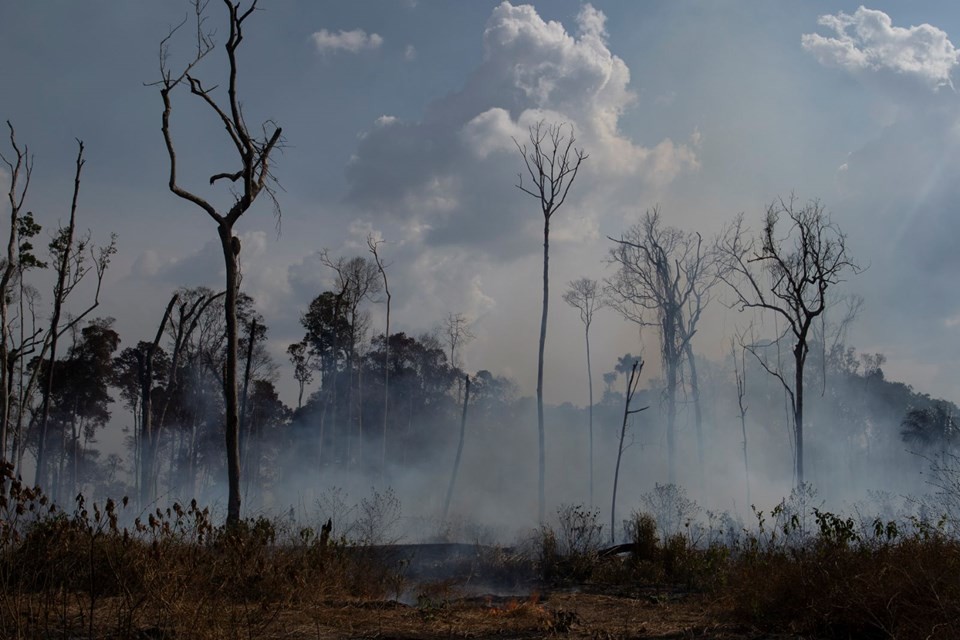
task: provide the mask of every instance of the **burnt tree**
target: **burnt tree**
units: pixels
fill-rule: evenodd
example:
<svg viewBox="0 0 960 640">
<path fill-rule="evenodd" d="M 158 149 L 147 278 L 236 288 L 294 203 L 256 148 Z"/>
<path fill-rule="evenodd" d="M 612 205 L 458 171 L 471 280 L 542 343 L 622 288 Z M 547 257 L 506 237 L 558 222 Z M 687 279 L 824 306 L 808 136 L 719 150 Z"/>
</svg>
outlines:
<svg viewBox="0 0 960 640">
<path fill-rule="evenodd" d="M 281 145 L 281 128 L 272 122 L 263 123 L 261 135 L 251 133 L 242 111 L 238 90 L 238 65 L 237 52 L 244 38 L 244 26 L 257 9 L 257 0 L 242 9 L 239 0 L 223 0 L 229 23 L 228 35 L 223 47 L 227 60 L 226 98 L 215 98 L 214 91 L 218 88 L 204 85 L 193 73 L 196 67 L 215 47 L 211 34 L 205 31 L 203 11 L 206 4 L 196 0 L 194 4 L 196 17 L 196 50 L 194 58 L 177 75 L 172 72 L 167 63 L 171 38 L 185 22 L 176 27 L 160 44 L 160 63 L 161 79 L 154 85 L 159 87 L 163 105 L 162 131 L 169 160 L 169 188 L 172 193 L 202 209 L 216 224 L 225 266 L 225 288 L 224 307 L 226 330 L 226 360 L 223 377 L 226 412 L 225 437 L 228 483 L 227 523 L 232 524 L 239 522 L 241 497 L 237 368 L 238 349 L 237 299 L 238 295 L 240 240 L 234 233 L 234 226 L 243 214 L 247 212 L 261 194 L 267 194 L 279 213 L 271 184 L 273 177 L 270 170 L 271 154 Z M 230 189 L 234 200 L 224 211 L 205 198 L 184 188 L 178 180 L 176 151 L 171 129 L 172 95 L 179 87 L 185 87 L 210 110 L 224 128 L 235 151 L 239 166 L 236 170 L 216 173 L 209 178 L 210 186 L 225 180 L 238 190 Z"/>
<path fill-rule="evenodd" d="M 584 325 L 586 348 L 586 364 L 588 376 L 588 396 L 589 400 L 588 413 L 589 437 L 589 495 L 591 509 L 594 501 L 594 449 L 593 410 L 594 406 L 592 376 L 590 346 L 590 329 L 594 313 L 604 305 L 600 292 L 597 281 L 587 278 L 582 278 L 568 284 L 568 288 L 563 297 L 565 302 L 579 311 L 581 320 Z"/>
<path fill-rule="evenodd" d="M 542 303 L 538 357 L 537 398 L 539 459 L 538 490 L 538 522 L 543 523 L 545 516 L 545 447 L 543 389 L 544 357 L 547 326 L 549 293 L 549 234 L 551 218 L 564 203 L 582 162 L 588 157 L 582 150 L 574 147 L 575 139 L 571 124 L 569 134 L 564 133 L 564 124 L 546 124 L 541 121 L 529 127 L 529 146 L 513 140 L 523 159 L 526 171 L 531 181 L 529 185 L 525 183 L 521 171 L 516 187 L 538 201 L 544 219 L 543 236 L 543 272 Z"/>
<path fill-rule="evenodd" d="M 749 237 L 740 215 L 720 238 L 717 245 L 727 266 L 722 276 L 734 293 L 737 306 L 743 311 L 748 309 L 771 313 L 786 324 L 784 331 L 774 339 L 773 344 L 789 343 L 791 349 L 793 370 L 789 371 L 763 357 L 762 346 L 754 344 L 745 346 L 766 371 L 780 382 L 788 396 L 792 412 L 795 462 L 795 480 L 798 487 L 804 484 L 804 371 L 815 321 L 827 311 L 829 304 L 828 294 L 840 283 L 847 272 L 857 273 L 861 270 L 847 255 L 846 238 L 817 199 L 800 207 L 792 194 L 788 199 L 779 198 L 767 207 L 759 237 Z M 785 223 L 785 231 L 780 224 L 782 219 Z"/>
</svg>

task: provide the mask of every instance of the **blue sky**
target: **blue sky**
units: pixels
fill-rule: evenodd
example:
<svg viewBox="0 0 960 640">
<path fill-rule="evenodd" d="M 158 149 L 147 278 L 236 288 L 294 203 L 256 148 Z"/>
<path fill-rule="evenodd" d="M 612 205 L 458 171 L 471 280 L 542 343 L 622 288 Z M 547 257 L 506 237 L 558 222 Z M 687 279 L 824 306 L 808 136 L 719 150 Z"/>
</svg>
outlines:
<svg viewBox="0 0 960 640">
<path fill-rule="evenodd" d="M 769 201 L 794 190 L 801 199 L 820 198 L 848 236 L 850 252 L 867 270 L 844 285 L 866 299 L 848 340 L 861 350 L 888 354 L 887 374 L 939 395 L 960 401 L 960 253 L 956 252 L 960 125 L 956 40 L 960 37 L 960 11 L 946 1 L 901 3 L 678 1 L 513 4 L 493 2 L 317 2 L 274 0 L 251 20 L 240 55 L 240 89 L 249 123 L 271 118 L 283 126 L 287 146 L 276 167 L 283 215 L 280 234 L 268 205 L 259 206 L 242 219 L 244 284 L 270 323 L 272 345 L 280 362 L 285 345 L 299 338 L 298 315 L 328 281 L 315 253 L 363 254 L 368 231 L 383 235 L 394 294 L 394 328 L 411 331 L 427 330 L 451 311 L 475 317 L 477 338 L 464 353 L 468 367 L 513 375 L 526 393 L 534 390 L 539 309 L 540 219 L 536 205 L 512 186 L 521 161 L 509 139 L 541 116 L 571 122 L 590 157 L 554 227 L 547 400 L 584 402 L 579 317 L 559 300 L 564 282 L 583 276 L 603 278 L 609 240 L 658 203 L 668 224 L 709 234 L 740 212 L 755 226 Z M 120 251 L 110 272 L 101 312 L 115 316 L 127 344 L 151 336 L 172 288 L 222 281 L 215 230 L 202 213 L 168 193 L 158 90 L 143 85 L 158 78 L 158 43 L 189 11 L 188 2 L 0 2 L 0 119 L 10 119 L 35 156 L 36 168 L 28 205 L 47 227 L 67 216 L 76 136 L 88 145 L 79 217 L 98 239 L 117 231 Z M 186 174 L 199 189 L 207 176 L 231 168 L 220 128 L 184 93 L 174 96 L 174 132 Z M 616 355 L 639 349 L 636 329 L 606 312 L 595 325 L 597 369 L 611 368 Z M 715 357 L 744 317 L 715 305 L 696 348 Z M 219 81 L 222 60 L 214 56 L 197 71 L 210 85 Z M 187 33 L 174 42 L 172 65 L 190 55 Z M 208 8 L 210 26 L 223 28 L 222 5 L 214 0 Z M 645 332 L 646 350 L 655 361 L 655 335 Z M 370 305 L 376 325 L 383 309 Z"/>
</svg>

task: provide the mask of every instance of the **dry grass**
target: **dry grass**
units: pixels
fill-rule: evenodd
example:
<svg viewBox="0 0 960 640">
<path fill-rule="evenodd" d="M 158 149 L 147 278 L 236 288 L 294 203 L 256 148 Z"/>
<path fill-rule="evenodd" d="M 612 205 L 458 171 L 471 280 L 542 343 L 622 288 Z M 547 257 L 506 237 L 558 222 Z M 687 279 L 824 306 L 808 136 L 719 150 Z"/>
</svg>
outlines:
<svg viewBox="0 0 960 640">
<path fill-rule="evenodd" d="M 120 638 L 213 640 L 223 638 L 524 638 L 557 637 L 603 639 L 652 638 L 960 638 L 960 542 L 936 527 L 917 526 L 904 533 L 891 523 L 876 523 L 874 536 L 865 537 L 851 521 L 813 511 L 819 531 L 798 538 L 791 520 L 782 520 L 773 530 L 745 533 L 733 544 L 699 543 L 688 533 L 663 534 L 651 517 L 637 514 L 630 528 L 632 554 L 602 555 L 591 513 L 570 509 L 568 526 L 542 530 L 524 553 L 480 547 L 469 562 L 459 555 L 446 577 L 435 575 L 414 581 L 412 568 L 379 548 L 330 539 L 330 530 L 295 529 L 260 517 L 229 529 L 213 526 L 207 511 L 194 504 L 157 511 L 123 526 L 125 504 L 86 505 L 80 496 L 71 515 L 54 508 L 41 494 L 18 483 L 6 469 L 0 493 L 0 638 Z M 477 582 L 517 595 L 485 593 Z"/>
</svg>

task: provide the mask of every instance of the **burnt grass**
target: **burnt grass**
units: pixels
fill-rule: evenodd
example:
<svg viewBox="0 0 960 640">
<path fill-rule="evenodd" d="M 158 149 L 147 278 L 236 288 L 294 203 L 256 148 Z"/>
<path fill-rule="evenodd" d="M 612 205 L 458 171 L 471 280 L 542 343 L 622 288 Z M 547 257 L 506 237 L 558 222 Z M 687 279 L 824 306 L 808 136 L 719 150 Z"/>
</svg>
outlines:
<svg viewBox="0 0 960 640">
<path fill-rule="evenodd" d="M 332 538 L 328 527 L 313 530 L 259 517 L 229 528 L 212 525 L 209 512 L 194 503 L 153 511 L 122 525 L 125 503 L 86 504 L 80 496 L 71 514 L 54 507 L 39 493 L 7 478 L 0 496 L 0 628 L 1 638 L 140 638 L 144 639 L 281 638 L 865 638 L 960 638 L 960 544 L 941 527 L 917 524 L 911 528 L 877 521 L 865 530 L 850 520 L 816 512 L 817 528 L 801 537 L 787 525 L 781 530 L 746 532 L 731 543 L 697 541 L 688 530 L 665 536 L 650 516 L 636 515 L 630 542 L 604 549 L 589 530 L 540 528 L 515 548 L 468 544 L 380 545 Z"/>
</svg>

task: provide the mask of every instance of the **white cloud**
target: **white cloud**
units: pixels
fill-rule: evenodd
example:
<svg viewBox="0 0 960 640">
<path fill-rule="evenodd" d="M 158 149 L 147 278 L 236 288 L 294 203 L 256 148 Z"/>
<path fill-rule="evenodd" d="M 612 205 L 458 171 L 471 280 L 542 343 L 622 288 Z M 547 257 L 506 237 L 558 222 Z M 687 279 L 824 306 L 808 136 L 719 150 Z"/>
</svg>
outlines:
<svg viewBox="0 0 960 640">
<path fill-rule="evenodd" d="M 936 90 L 943 86 L 952 86 L 951 73 L 960 60 L 960 54 L 943 30 L 926 23 L 906 28 L 893 26 L 891 18 L 885 13 L 860 6 L 852 15 L 840 12 L 835 15 L 820 15 L 819 24 L 832 30 L 838 37 L 826 37 L 816 33 L 804 34 L 801 39 L 802 47 L 813 54 L 823 64 L 836 65 L 852 71 L 885 69 L 900 74 L 916 77 Z"/>
<path fill-rule="evenodd" d="M 311 38 L 318 52 L 322 54 L 330 52 L 345 51 L 351 53 L 356 53 L 366 50 L 376 50 L 383 44 L 383 38 L 375 33 L 369 34 L 359 28 L 349 31 L 342 30 L 336 33 L 322 29 L 312 34 Z"/>
<path fill-rule="evenodd" d="M 513 187 L 518 160 L 513 138 L 523 142 L 529 126 L 541 120 L 572 125 L 579 146 L 589 154 L 574 199 L 582 202 L 593 189 L 635 203 L 641 189 L 648 198 L 682 172 L 698 167 L 696 132 L 689 142 L 674 143 L 669 138 L 651 146 L 639 145 L 620 131 L 620 118 L 636 101 L 626 63 L 608 48 L 604 13 L 586 4 L 577 17 L 575 30 L 570 32 L 559 22 L 543 20 L 533 6 L 503 2 L 493 9 L 482 35 L 484 58 L 460 90 L 430 103 L 421 122 L 378 122 L 363 136 L 348 169 L 349 202 L 367 213 L 397 217 L 424 231 L 424 242 L 482 245 L 497 255 L 512 255 L 526 246 L 529 205 Z"/>
<path fill-rule="evenodd" d="M 409 44 L 405 47 L 404 54 L 404 59 L 407 61 L 412 61 L 416 59 L 417 55 L 416 49 L 413 44 Z"/>
</svg>

